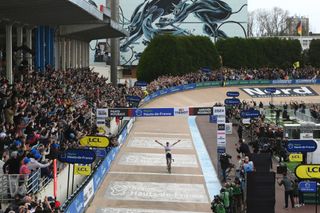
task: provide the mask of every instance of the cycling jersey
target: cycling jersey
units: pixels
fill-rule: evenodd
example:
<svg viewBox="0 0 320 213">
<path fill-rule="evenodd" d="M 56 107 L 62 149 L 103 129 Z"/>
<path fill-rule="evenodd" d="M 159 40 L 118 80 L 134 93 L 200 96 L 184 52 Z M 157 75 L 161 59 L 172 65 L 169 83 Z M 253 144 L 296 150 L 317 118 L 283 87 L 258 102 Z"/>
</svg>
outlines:
<svg viewBox="0 0 320 213">
<path fill-rule="evenodd" d="M 170 145 L 168 146 L 164 146 L 166 154 L 167 153 L 171 153 L 171 146 Z"/>
</svg>

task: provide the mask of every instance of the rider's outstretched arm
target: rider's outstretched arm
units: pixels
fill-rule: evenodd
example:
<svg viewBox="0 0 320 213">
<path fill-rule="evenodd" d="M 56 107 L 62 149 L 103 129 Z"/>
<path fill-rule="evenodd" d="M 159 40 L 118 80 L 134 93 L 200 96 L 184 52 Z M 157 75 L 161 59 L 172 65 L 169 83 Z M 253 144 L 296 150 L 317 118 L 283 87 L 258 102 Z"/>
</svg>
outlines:
<svg viewBox="0 0 320 213">
<path fill-rule="evenodd" d="M 172 146 L 176 145 L 178 143 L 182 141 L 180 140 L 178 140 L 178 141 L 172 144 Z"/>
<path fill-rule="evenodd" d="M 164 147 L 165 147 L 163 144 L 156 140 L 155 141 L 155 142 Z"/>
</svg>

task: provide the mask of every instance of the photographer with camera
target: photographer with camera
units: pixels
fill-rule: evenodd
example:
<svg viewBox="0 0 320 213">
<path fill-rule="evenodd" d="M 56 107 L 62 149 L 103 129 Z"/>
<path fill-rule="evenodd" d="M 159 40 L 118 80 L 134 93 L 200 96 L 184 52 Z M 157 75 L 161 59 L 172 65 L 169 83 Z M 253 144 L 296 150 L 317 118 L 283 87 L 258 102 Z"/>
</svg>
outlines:
<svg viewBox="0 0 320 213">
<path fill-rule="evenodd" d="M 214 195 L 214 199 L 211 203 L 211 208 L 213 213 L 226 213 L 226 212 L 225 208 L 221 199 L 217 194 L 215 197 Z"/>
<path fill-rule="evenodd" d="M 229 158 L 230 159 L 232 158 L 231 155 L 227 154 L 228 153 L 224 153 L 220 155 L 220 160 L 219 158 L 220 164 L 222 171 L 223 182 L 226 182 L 227 176 L 229 175 L 227 175 L 230 171 L 230 170 L 233 166 L 230 162 Z"/>
</svg>

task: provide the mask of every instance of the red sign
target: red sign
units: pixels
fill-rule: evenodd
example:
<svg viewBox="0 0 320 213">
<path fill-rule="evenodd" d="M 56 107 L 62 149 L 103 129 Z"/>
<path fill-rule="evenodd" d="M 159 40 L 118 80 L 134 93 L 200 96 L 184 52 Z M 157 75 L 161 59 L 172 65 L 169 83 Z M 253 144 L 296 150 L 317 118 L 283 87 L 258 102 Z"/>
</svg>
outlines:
<svg viewBox="0 0 320 213">
<path fill-rule="evenodd" d="M 54 183 L 54 197 L 57 198 L 57 161 L 55 158 L 53 161 L 53 169 Z"/>
</svg>

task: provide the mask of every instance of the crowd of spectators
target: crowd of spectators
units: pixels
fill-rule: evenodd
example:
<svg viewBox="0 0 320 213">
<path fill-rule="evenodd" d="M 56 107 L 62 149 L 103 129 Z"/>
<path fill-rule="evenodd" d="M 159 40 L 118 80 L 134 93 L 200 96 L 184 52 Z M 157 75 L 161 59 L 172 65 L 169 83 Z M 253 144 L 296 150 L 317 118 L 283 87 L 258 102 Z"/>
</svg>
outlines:
<svg viewBox="0 0 320 213">
<path fill-rule="evenodd" d="M 49 69 L 45 72 L 38 72 L 34 71 L 26 72 L 15 81 L 13 85 L 9 85 L 7 80 L 0 76 L 0 153 L 4 164 L 1 171 L 6 174 L 17 174 L 30 175 L 40 168 L 42 177 L 52 177 L 52 160 L 57 158 L 60 152 L 68 148 L 79 147 L 78 141 L 83 135 L 97 134 L 97 129 L 92 121 L 93 109 L 100 108 L 130 107 L 130 103 L 125 98 L 129 95 L 143 97 L 147 94 L 157 90 L 174 86 L 192 83 L 208 81 L 263 79 L 280 79 L 303 78 L 308 79 L 317 78 L 319 71 L 313 68 L 307 68 L 295 70 L 266 69 L 252 70 L 222 68 L 222 69 L 209 73 L 200 71 L 182 76 L 162 76 L 150 83 L 147 87 L 147 93 L 137 87 L 130 87 L 119 85 L 115 88 L 112 84 L 107 83 L 107 79 L 88 69 L 69 69 L 65 71 L 54 71 Z M 318 108 L 314 107 L 314 111 L 318 112 Z M 26 193 L 21 195 L 26 196 Z"/>
<path fill-rule="evenodd" d="M 3 77 L 0 78 L 0 152 L 2 169 L 0 173 L 9 174 L 20 174 L 18 185 L 10 194 L 11 198 L 15 196 L 16 192 L 20 192 L 23 198 L 27 193 L 35 191 L 39 187 L 34 184 L 27 186 L 28 182 L 25 177 L 32 177 L 40 171 L 41 177 L 45 178 L 52 177 L 52 160 L 57 158 L 60 152 L 68 148 L 74 148 L 79 146 L 78 140 L 83 136 L 97 133 L 97 129 L 92 121 L 92 109 L 98 107 L 129 107 L 125 97 L 127 95 L 136 95 L 143 96 L 143 92 L 139 88 L 114 87 L 103 78 L 88 69 L 75 70 L 71 69 L 66 71 L 56 71 L 48 70 L 45 72 L 29 72 L 23 75 L 23 80 L 16 80 L 13 85 L 9 85 L 7 80 Z"/>
<path fill-rule="evenodd" d="M 262 79 L 269 80 L 277 80 L 281 79 L 285 80 L 292 79 L 315 79 L 319 77 L 320 71 L 319 69 L 311 67 L 305 67 L 307 68 L 295 69 L 285 69 L 287 70 L 279 69 L 264 68 L 258 69 L 239 69 L 223 68 L 209 72 L 204 72 L 200 70 L 197 72 L 191 73 L 181 76 L 161 76 L 156 79 L 149 84 L 147 88 L 148 92 L 152 92 L 161 89 L 184 84 L 200 82 L 209 81 L 215 81 L 238 80 L 258 80 Z"/>
</svg>

